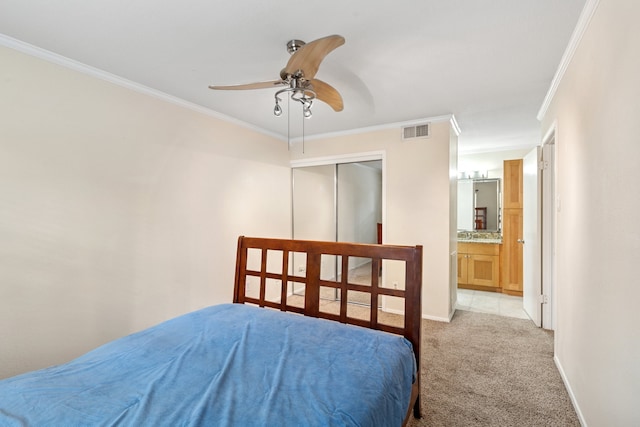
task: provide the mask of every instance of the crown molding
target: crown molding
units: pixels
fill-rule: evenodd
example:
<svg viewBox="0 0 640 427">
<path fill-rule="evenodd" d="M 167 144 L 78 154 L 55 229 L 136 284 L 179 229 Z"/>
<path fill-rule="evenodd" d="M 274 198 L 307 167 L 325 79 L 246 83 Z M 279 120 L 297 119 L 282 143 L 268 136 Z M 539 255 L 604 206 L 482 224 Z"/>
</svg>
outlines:
<svg viewBox="0 0 640 427">
<path fill-rule="evenodd" d="M 97 78 L 128 89 L 214 118 L 219 119 L 282 141 L 287 141 L 286 136 L 267 130 L 207 108 L 152 88 L 140 84 L 94 67 L 0 33 L 0 45 L 92 77 Z M 460 128 L 453 114 L 443 115 L 407 121 L 398 122 L 328 133 L 304 136 L 305 141 L 337 137 L 358 134 L 421 124 L 428 122 L 436 122 L 449 121 L 456 135 L 460 136 Z M 303 137 L 291 138 L 292 143 L 301 142 Z"/>
<path fill-rule="evenodd" d="M 565 74 L 567 69 L 584 34 L 601 0 L 587 0 L 579 18 L 578 22 L 573 32 L 568 45 L 562 57 L 558 68 L 555 74 L 550 87 L 546 95 L 542 105 L 537 115 L 537 120 L 542 121 L 557 91 L 561 81 Z"/>
<path fill-rule="evenodd" d="M 0 33 L 0 45 L 46 61 L 72 70 L 128 89 L 208 116 L 219 119 L 282 141 L 286 141 L 286 138 L 279 134 L 264 129 L 248 123 L 223 114 L 211 109 L 189 102 L 185 100 L 155 89 L 140 84 L 69 58 L 16 39 Z"/>
<path fill-rule="evenodd" d="M 385 124 L 367 127 L 357 128 L 341 131 L 310 135 L 304 136 L 304 141 L 309 141 L 347 136 L 366 133 L 374 132 L 382 130 L 397 129 L 407 126 L 413 126 L 428 123 L 449 121 L 457 137 L 460 135 L 460 128 L 453 114 L 444 115 L 406 121 L 389 123 Z M 303 137 L 291 138 L 291 143 L 298 143 L 303 141 Z"/>
<path fill-rule="evenodd" d="M 461 130 L 457 121 L 455 117 L 455 115 L 451 114 L 449 119 L 452 127 L 456 135 L 456 136 L 460 136 L 461 132 Z"/>
</svg>

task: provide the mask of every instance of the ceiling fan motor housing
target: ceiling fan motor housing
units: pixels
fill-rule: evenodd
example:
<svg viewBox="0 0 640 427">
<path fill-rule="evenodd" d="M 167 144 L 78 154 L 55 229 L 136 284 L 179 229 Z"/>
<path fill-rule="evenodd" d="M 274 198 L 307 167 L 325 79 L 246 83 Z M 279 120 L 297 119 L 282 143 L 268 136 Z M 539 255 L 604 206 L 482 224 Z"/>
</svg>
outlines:
<svg viewBox="0 0 640 427">
<path fill-rule="evenodd" d="M 291 54 L 295 53 L 298 50 L 306 44 L 304 41 L 293 39 L 294 40 L 290 40 L 287 44 L 287 51 Z"/>
</svg>

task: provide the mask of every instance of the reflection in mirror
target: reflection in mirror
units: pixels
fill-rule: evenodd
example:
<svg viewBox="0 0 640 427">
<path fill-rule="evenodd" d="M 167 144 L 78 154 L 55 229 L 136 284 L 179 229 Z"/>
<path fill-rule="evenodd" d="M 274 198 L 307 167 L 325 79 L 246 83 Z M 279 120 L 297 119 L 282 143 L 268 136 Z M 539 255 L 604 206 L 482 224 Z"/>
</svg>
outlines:
<svg viewBox="0 0 640 427">
<path fill-rule="evenodd" d="M 320 165 L 300 168 L 294 168 L 292 172 L 293 234 L 294 239 L 309 240 L 319 240 L 330 241 L 335 240 L 336 234 L 335 199 L 335 165 Z M 306 255 L 299 253 L 295 253 L 290 264 L 293 268 L 293 273 L 304 276 L 306 267 Z M 321 275 L 323 279 L 335 277 L 336 272 L 335 261 L 329 262 L 323 259 Z M 303 292 L 304 286 L 298 283 L 293 283 L 293 293 Z"/>
<path fill-rule="evenodd" d="M 373 244 L 378 243 L 378 226 L 382 221 L 382 181 L 381 160 L 362 162 L 337 164 L 337 240 L 344 242 L 368 243 Z M 353 270 L 359 267 L 370 265 L 371 260 L 349 257 L 349 271 Z M 342 274 L 341 267 L 339 263 L 338 272 Z"/>
<path fill-rule="evenodd" d="M 292 176 L 293 194 L 293 235 L 294 239 L 371 243 L 381 242 L 382 210 L 382 160 L 365 161 L 293 168 Z M 321 277 L 325 280 L 340 280 L 342 273 L 342 263 L 339 257 L 323 257 L 321 267 Z M 371 259 L 350 257 L 347 272 L 350 279 L 364 275 L 371 276 Z M 298 253 L 292 262 L 296 272 L 303 272 L 305 266 Z M 329 287 L 333 300 L 340 297 Z M 294 292 L 302 291 L 297 284 Z M 371 302 L 351 301 L 364 304 Z"/>
<path fill-rule="evenodd" d="M 458 229 L 462 231 L 500 231 L 501 227 L 500 196 L 500 179 L 484 179 L 476 180 L 468 179 L 458 180 Z"/>
</svg>

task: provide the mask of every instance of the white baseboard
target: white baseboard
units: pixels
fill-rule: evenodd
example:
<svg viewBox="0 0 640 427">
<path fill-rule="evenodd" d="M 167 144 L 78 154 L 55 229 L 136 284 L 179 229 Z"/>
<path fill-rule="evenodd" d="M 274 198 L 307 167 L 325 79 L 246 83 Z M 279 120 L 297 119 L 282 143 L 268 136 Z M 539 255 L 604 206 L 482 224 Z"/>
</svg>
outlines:
<svg viewBox="0 0 640 427">
<path fill-rule="evenodd" d="M 444 322 L 448 323 L 450 322 L 453 315 L 453 313 L 451 313 L 449 318 L 429 315 L 423 313 L 421 317 L 423 319 Z M 383 311 L 387 313 L 400 315 L 404 316 L 404 310 L 386 309 L 388 308 L 383 307 L 382 310 Z"/>
<path fill-rule="evenodd" d="M 451 317 L 441 317 L 437 316 L 427 315 L 423 313 L 422 316 L 423 319 L 431 320 L 436 321 L 448 323 L 450 323 L 451 319 Z"/>
<path fill-rule="evenodd" d="M 579 406 L 570 384 L 562 366 L 557 356 L 555 353 L 553 359 L 562 379 L 578 418 L 580 423 L 582 427 L 587 427 L 587 425 Z"/>
<path fill-rule="evenodd" d="M 381 311 L 392 314 L 395 314 L 403 316 L 404 314 L 404 310 L 398 310 L 385 308 L 383 304 Z"/>
</svg>

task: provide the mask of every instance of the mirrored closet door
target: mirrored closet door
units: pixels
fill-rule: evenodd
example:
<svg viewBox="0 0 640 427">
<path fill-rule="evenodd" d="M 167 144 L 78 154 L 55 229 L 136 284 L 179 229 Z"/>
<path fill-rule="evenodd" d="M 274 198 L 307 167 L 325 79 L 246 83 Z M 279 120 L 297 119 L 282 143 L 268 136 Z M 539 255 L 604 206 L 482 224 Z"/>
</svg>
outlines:
<svg viewBox="0 0 640 427">
<path fill-rule="evenodd" d="M 382 239 L 382 160 L 367 161 L 292 168 L 293 199 L 293 235 L 294 239 L 337 241 L 364 243 L 379 243 Z M 349 259 L 349 282 L 354 283 L 370 283 L 371 268 L 369 259 Z M 322 278 L 329 280 L 339 280 L 341 276 L 341 261 L 332 256 L 322 260 Z M 297 259 L 294 253 L 292 265 L 297 272 L 303 271 L 306 260 Z M 322 298 L 333 299 L 339 298 L 338 292 L 331 290 L 322 294 Z M 348 297 L 358 303 L 367 304 L 355 292 Z M 294 287 L 294 292 L 301 291 Z"/>
</svg>

